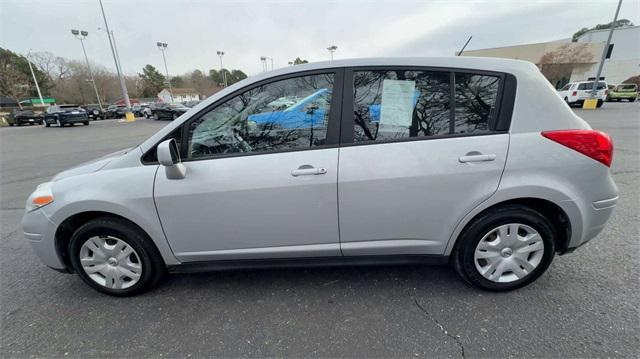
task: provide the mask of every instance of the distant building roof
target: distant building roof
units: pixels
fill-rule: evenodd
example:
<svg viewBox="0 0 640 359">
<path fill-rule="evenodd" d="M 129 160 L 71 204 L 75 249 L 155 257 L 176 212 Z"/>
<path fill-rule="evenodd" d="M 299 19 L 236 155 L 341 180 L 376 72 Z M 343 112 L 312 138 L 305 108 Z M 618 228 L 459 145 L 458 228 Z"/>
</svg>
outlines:
<svg viewBox="0 0 640 359">
<path fill-rule="evenodd" d="M 171 91 L 171 93 L 175 95 L 188 94 L 199 94 L 199 93 L 196 89 L 192 88 L 172 88 Z M 164 88 L 161 92 L 166 90 L 168 93 L 169 89 L 165 88 Z"/>
<path fill-rule="evenodd" d="M 563 39 L 554 41 L 493 48 L 472 50 L 465 50 L 461 56 L 490 57 L 515 59 L 528 61 L 535 64 L 548 63 L 595 63 L 604 45 L 601 43 L 574 43 Z"/>
</svg>

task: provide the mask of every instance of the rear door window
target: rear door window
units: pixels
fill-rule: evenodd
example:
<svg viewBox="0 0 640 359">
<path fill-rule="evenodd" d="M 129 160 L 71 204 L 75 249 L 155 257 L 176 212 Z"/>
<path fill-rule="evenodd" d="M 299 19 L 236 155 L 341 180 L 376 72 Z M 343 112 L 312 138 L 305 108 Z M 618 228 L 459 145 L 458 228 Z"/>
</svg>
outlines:
<svg viewBox="0 0 640 359">
<path fill-rule="evenodd" d="M 388 141 L 446 135 L 479 134 L 491 132 L 497 115 L 497 107 L 501 80 L 500 76 L 461 72 L 393 69 L 383 70 L 353 71 L 353 142 Z"/>
</svg>

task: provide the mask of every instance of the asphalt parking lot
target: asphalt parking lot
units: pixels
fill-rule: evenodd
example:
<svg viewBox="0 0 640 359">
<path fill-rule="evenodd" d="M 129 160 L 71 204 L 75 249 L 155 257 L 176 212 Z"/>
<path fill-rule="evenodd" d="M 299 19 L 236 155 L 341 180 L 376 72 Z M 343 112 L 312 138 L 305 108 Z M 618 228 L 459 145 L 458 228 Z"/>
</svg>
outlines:
<svg viewBox="0 0 640 359">
<path fill-rule="evenodd" d="M 22 236 L 20 225 L 25 200 L 34 187 L 61 170 L 102 155 L 137 144 L 169 122 L 142 120 L 131 123 L 105 121 L 69 128 L 20 127 L 0 129 L 1 209 L 0 271 L 1 303 L 0 357 L 185 357 L 189 356 L 250 357 L 636 357 L 640 351 L 639 299 L 640 175 L 640 103 L 608 103 L 596 111 L 574 110 L 594 127 L 612 135 L 616 147 L 612 171 L 621 192 L 617 210 L 602 235 L 574 253 L 556 258 L 548 272 L 531 286 L 512 292 L 499 294 L 469 288 L 447 266 L 421 266 L 321 269 L 282 269 L 169 276 L 159 288 L 138 297 L 118 299 L 102 295 L 83 284 L 77 276 L 59 274 L 42 265 Z"/>
</svg>

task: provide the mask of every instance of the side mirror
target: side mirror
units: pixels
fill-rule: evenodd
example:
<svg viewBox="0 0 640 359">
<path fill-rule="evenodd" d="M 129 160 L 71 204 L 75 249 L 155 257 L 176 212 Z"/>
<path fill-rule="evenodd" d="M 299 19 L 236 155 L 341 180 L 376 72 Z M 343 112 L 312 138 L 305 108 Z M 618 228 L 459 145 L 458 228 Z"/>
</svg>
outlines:
<svg viewBox="0 0 640 359">
<path fill-rule="evenodd" d="M 157 156 L 160 164 L 165 167 L 165 173 L 167 178 L 171 180 L 183 179 L 186 174 L 186 167 L 182 164 L 176 143 L 174 139 L 169 139 L 160 143 L 157 147 Z"/>
</svg>

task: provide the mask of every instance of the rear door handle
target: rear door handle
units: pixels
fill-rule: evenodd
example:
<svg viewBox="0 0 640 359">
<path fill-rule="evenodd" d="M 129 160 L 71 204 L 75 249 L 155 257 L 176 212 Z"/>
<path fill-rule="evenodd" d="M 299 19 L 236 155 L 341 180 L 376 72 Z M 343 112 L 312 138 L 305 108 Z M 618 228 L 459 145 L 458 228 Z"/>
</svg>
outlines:
<svg viewBox="0 0 640 359">
<path fill-rule="evenodd" d="M 291 171 L 291 175 L 295 177 L 301 176 L 316 175 L 322 175 L 327 173 L 327 169 L 325 168 L 314 168 L 313 166 L 307 165 L 303 165 L 296 169 Z"/>
<path fill-rule="evenodd" d="M 492 161 L 496 159 L 496 155 L 494 154 L 474 154 L 472 155 L 468 154 L 459 158 L 459 162 L 463 163 L 474 162 L 479 162 Z"/>
</svg>

